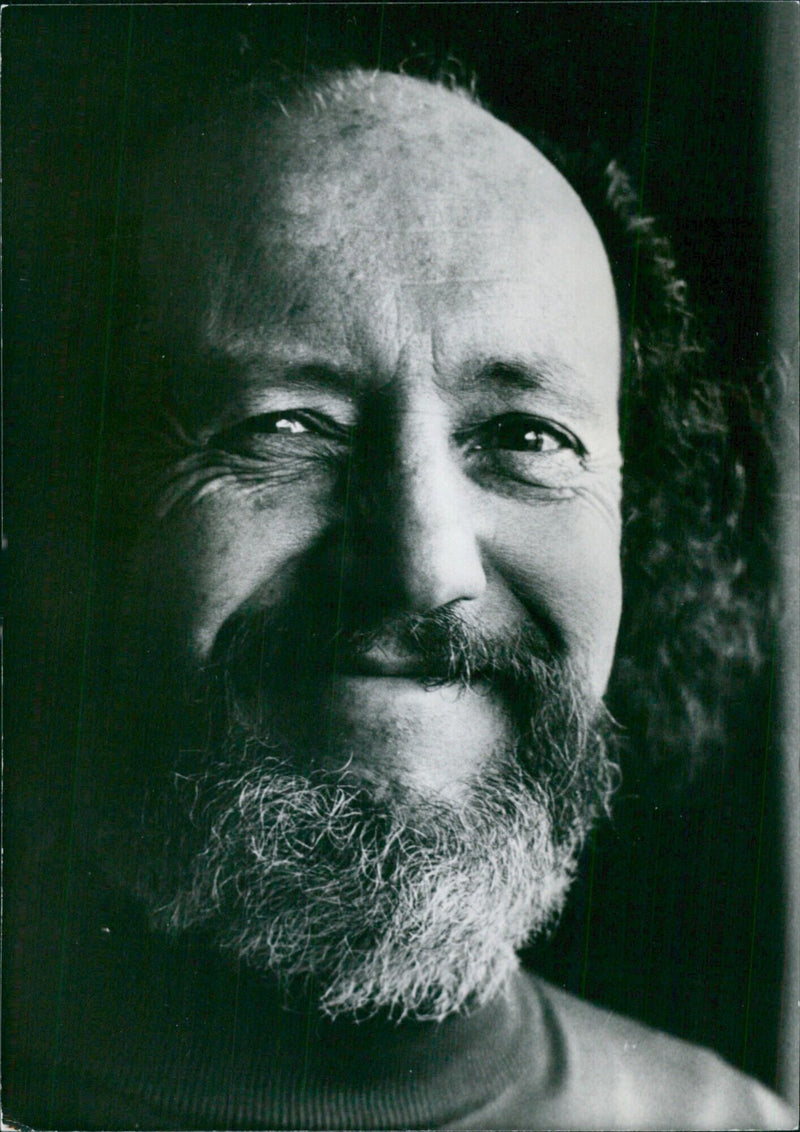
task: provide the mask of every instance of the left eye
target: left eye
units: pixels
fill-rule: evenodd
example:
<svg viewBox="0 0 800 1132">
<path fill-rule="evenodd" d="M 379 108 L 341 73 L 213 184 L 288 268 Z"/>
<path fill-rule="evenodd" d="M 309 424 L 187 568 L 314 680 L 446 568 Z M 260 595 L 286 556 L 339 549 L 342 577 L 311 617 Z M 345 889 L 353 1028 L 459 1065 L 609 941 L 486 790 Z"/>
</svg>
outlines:
<svg viewBox="0 0 800 1132">
<path fill-rule="evenodd" d="M 475 451 L 495 451 L 499 450 L 546 455 L 568 450 L 582 454 L 581 443 L 566 430 L 548 421 L 516 414 L 509 414 L 484 423 L 464 437 Z"/>
</svg>

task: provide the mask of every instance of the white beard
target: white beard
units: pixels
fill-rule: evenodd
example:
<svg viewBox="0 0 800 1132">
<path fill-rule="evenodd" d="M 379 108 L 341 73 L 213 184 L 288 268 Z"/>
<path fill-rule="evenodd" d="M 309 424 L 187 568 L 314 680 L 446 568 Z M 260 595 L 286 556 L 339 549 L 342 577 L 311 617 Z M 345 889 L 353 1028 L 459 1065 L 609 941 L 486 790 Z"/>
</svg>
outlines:
<svg viewBox="0 0 800 1132">
<path fill-rule="evenodd" d="M 568 838 L 556 840 L 546 789 L 496 777 L 473 787 L 466 803 L 444 803 L 404 794 L 377 802 L 365 787 L 328 776 L 300 777 L 251 740 L 249 769 L 233 763 L 178 779 L 184 802 L 184 832 L 176 832 L 176 795 L 169 800 L 171 843 L 165 854 L 163 822 L 154 827 L 161 851 L 149 855 L 150 867 L 139 871 L 136 886 L 156 928 L 170 934 L 200 927 L 210 932 L 217 946 L 255 970 L 276 975 L 285 987 L 310 982 L 321 1008 L 328 1016 L 367 1016 L 383 1009 L 398 1018 L 437 1019 L 492 999 L 516 965 L 516 950 L 530 937 L 553 925 L 562 908 L 587 828 L 576 823 Z"/>
<path fill-rule="evenodd" d="M 213 752 L 185 749 L 186 773 L 165 752 L 149 762 L 140 758 L 141 784 L 122 807 L 108 794 L 99 847 L 115 882 L 137 893 L 157 930 L 171 934 L 199 929 L 221 950 L 292 991 L 308 992 L 327 1016 L 365 1017 L 380 1011 L 396 1018 L 438 1019 L 491 1000 L 515 967 L 518 947 L 554 924 L 563 906 L 582 846 L 597 814 L 608 807 L 617 774 L 602 737 L 602 706 L 586 702 L 579 679 L 565 666 L 552 668 L 522 655 L 517 679 L 520 737 L 509 749 L 488 753 L 484 768 L 457 801 L 425 796 L 399 781 L 376 784 L 345 770 L 326 770 L 324 757 L 283 748 L 264 721 L 234 697 L 223 708 L 228 730 Z"/>
</svg>

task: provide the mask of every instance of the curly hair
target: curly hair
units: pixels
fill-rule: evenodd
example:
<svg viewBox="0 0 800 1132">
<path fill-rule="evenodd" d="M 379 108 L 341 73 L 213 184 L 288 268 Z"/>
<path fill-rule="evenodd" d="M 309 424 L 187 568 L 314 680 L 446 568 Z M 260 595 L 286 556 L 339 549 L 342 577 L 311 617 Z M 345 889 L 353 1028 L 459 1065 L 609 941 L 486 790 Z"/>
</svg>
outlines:
<svg viewBox="0 0 800 1132">
<path fill-rule="evenodd" d="M 770 471 L 765 382 L 748 387 L 741 374 L 717 373 L 716 355 L 688 304 L 687 285 L 679 275 L 670 242 L 653 217 L 643 215 L 630 175 L 596 149 L 582 155 L 566 154 L 541 136 L 532 140 L 574 186 L 598 227 L 611 263 L 619 303 L 623 334 L 620 426 L 623 457 L 623 611 L 614 666 L 606 700 L 621 725 L 627 779 L 640 786 L 647 778 L 678 791 L 695 779 L 710 758 L 723 759 L 731 738 L 731 707 L 762 664 L 767 630 L 767 585 L 761 574 L 768 552 L 755 514 L 762 495 L 753 482 Z"/>
</svg>

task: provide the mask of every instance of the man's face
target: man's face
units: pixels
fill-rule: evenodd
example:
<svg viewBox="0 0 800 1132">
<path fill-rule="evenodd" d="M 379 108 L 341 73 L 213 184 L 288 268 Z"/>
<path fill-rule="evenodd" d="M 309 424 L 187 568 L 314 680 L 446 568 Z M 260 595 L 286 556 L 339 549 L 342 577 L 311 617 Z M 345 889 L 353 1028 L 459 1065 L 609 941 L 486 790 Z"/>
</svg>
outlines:
<svg viewBox="0 0 800 1132">
<path fill-rule="evenodd" d="M 208 200 L 185 213 L 178 260 L 154 266 L 171 319 L 173 453 L 165 459 L 148 529 L 135 556 L 126 651 L 134 665 L 169 656 L 167 686 L 221 674 L 236 720 L 291 772 L 330 774 L 377 799 L 407 796 L 467 813 L 474 789 L 515 758 L 526 725 L 512 689 L 481 656 L 515 647 L 575 675 L 586 702 L 598 704 L 610 671 L 620 606 L 617 404 L 619 341 L 614 291 L 600 238 L 571 188 L 533 148 L 483 112 L 434 88 L 393 80 L 318 114 L 276 123 L 233 199 Z M 457 634 L 472 644 L 471 659 L 447 660 Z"/>
</svg>

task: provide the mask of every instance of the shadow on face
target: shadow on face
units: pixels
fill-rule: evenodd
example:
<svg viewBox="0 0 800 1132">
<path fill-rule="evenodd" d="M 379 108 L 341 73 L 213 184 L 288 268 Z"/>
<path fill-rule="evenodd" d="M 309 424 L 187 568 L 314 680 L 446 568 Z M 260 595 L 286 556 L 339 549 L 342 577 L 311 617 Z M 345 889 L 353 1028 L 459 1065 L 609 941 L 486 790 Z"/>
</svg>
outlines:
<svg viewBox="0 0 800 1132">
<path fill-rule="evenodd" d="M 150 350 L 167 361 L 168 444 L 152 442 L 161 453 L 148 488 L 153 504 L 135 550 L 126 595 L 125 657 L 138 671 L 153 657 L 171 673 L 199 671 L 213 659 L 219 636 L 255 617 L 285 625 L 303 607 L 319 611 L 319 626 L 300 616 L 294 671 L 261 673 L 290 732 L 292 716 L 326 721 L 331 759 L 406 777 L 423 790 L 455 795 L 513 730 L 511 707 L 490 681 L 464 687 L 432 682 L 397 622 L 447 612 L 492 640 L 535 634 L 543 650 L 581 669 L 593 698 L 601 697 L 611 665 L 619 611 L 618 317 L 609 269 L 599 236 L 570 186 L 530 144 L 463 97 L 399 75 L 357 75 L 332 82 L 324 96 L 254 117 L 239 133 L 224 124 L 185 134 L 151 191 L 144 257 L 152 298 Z M 324 641 L 370 633 L 370 647 L 334 653 L 324 671 L 314 662 L 316 633 Z"/>
</svg>

